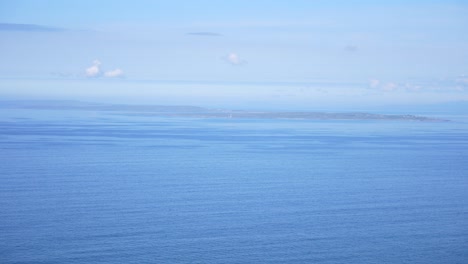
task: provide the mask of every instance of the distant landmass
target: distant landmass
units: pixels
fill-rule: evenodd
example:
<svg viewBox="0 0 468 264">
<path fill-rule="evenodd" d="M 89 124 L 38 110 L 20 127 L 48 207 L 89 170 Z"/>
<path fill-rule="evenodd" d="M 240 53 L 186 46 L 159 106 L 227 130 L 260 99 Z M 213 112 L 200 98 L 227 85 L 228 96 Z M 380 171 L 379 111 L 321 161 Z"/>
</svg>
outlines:
<svg viewBox="0 0 468 264">
<path fill-rule="evenodd" d="M 9 101 L 0 101 L 0 109 L 33 109 L 42 110 L 71 110 L 94 111 L 103 111 L 116 112 L 117 114 L 136 115 L 173 117 L 210 118 L 276 119 L 292 119 L 315 120 L 400 120 L 430 122 L 445 122 L 450 120 L 416 115 L 402 114 L 395 115 L 389 114 L 379 114 L 360 112 L 342 112 L 338 113 L 326 112 L 301 112 L 259 111 L 249 111 L 205 108 L 196 106 L 176 106 L 154 105 L 135 105 L 94 103 L 75 101 L 54 101 L 24 100 L 18 101 L 13 100 Z"/>
</svg>

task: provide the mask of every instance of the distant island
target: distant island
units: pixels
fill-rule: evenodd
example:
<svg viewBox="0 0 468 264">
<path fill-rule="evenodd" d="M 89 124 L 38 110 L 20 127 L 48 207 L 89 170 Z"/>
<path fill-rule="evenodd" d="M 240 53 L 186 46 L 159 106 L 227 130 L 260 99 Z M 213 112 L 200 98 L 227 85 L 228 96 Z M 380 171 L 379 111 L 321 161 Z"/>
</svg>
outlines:
<svg viewBox="0 0 468 264">
<path fill-rule="evenodd" d="M 32 101 L 21 100 L 17 101 L 13 100 L 6 101 L 0 101 L 0 109 L 21 109 L 54 110 L 71 110 L 94 111 L 102 111 L 115 112 L 116 114 L 129 115 L 155 116 L 168 117 L 205 118 L 223 118 L 246 119 L 290 119 L 313 120 L 393 120 L 417 121 L 424 122 L 446 122 L 450 120 L 423 116 L 406 114 L 405 115 L 379 114 L 360 112 L 342 112 L 338 113 L 328 112 L 313 112 L 303 111 L 293 112 L 271 111 L 251 111 L 218 109 L 213 109 L 194 106 L 176 106 L 154 105 L 137 105 L 115 104 L 92 103 L 76 101 L 49 101 L 31 100 Z"/>
</svg>

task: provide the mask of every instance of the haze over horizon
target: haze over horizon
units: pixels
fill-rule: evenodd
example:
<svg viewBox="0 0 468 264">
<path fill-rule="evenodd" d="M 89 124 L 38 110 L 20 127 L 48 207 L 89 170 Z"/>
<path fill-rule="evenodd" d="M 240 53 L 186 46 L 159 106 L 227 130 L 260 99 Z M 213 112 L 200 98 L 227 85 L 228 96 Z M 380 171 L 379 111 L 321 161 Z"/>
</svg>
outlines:
<svg viewBox="0 0 468 264">
<path fill-rule="evenodd" d="M 0 0 L 0 235 L 0 264 L 37 263 L 97 264 L 104 263 L 212 264 L 265 263 L 356 263 L 363 264 L 388 263 L 434 264 L 468 262 L 468 0 L 398 0 L 388 1 L 352 0 L 132 0 Z"/>
<path fill-rule="evenodd" d="M 138 1 L 126 2 L 104 1 L 47 1 L 46 5 L 37 1 L 19 1 L 0 2 L 0 98 L 10 98 L 76 100 L 104 102 L 198 105 L 212 107 L 224 106 L 242 108 L 256 107 L 271 108 L 347 108 L 385 106 L 413 106 L 468 101 L 468 1 L 393 1 L 389 3 L 366 1 L 243 1 L 227 2 L 205 1 Z"/>
</svg>

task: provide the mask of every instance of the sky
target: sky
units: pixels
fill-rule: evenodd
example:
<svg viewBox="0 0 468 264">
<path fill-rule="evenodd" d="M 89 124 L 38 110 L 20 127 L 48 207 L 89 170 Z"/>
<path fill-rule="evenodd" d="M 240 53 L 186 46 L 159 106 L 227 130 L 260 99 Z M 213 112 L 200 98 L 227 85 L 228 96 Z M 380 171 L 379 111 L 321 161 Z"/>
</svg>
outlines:
<svg viewBox="0 0 468 264">
<path fill-rule="evenodd" d="M 249 108 L 340 108 L 364 106 L 433 104 L 468 100 L 468 1 L 317 1 L 307 0 L 269 1 L 257 0 L 217 1 L 213 0 L 129 1 L 62 1 L 0 0 L 0 98 L 57 99 L 162 104 L 186 104 L 206 106 Z"/>
</svg>

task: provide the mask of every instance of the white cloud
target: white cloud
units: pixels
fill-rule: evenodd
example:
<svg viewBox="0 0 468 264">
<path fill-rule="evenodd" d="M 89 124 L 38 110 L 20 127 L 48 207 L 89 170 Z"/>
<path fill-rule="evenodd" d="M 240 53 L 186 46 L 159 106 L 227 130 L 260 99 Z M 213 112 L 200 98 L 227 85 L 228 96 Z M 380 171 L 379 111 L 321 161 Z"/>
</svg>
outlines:
<svg viewBox="0 0 468 264">
<path fill-rule="evenodd" d="M 225 60 L 229 63 L 233 65 L 241 65 L 246 63 L 246 61 L 239 56 L 239 55 L 235 53 L 231 53 L 226 56 L 225 55 Z"/>
<path fill-rule="evenodd" d="M 93 78 L 100 77 L 112 78 L 117 77 L 122 77 L 124 74 L 123 70 L 119 68 L 116 69 L 103 72 L 101 68 L 101 62 L 98 60 L 93 60 L 93 65 L 85 69 L 85 76 L 90 78 L 93 77 Z"/>
<path fill-rule="evenodd" d="M 87 68 L 86 67 L 85 73 L 86 77 L 98 77 L 101 73 L 100 67 L 101 63 L 99 60 L 94 60 L 93 63 L 93 65 Z"/>
<path fill-rule="evenodd" d="M 124 73 L 121 69 L 113 69 L 115 70 L 106 71 L 104 74 L 104 76 L 109 78 L 118 77 L 122 77 Z"/>
</svg>

